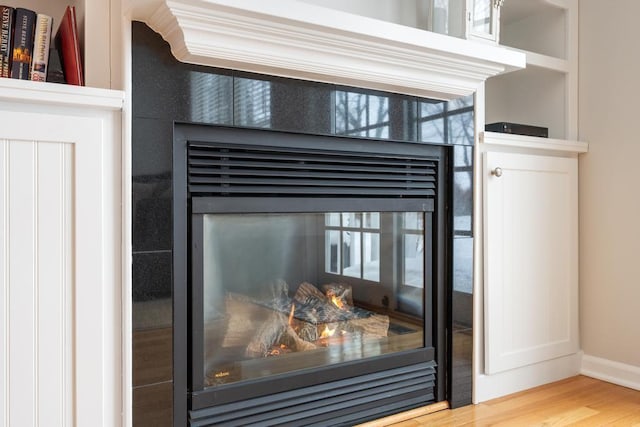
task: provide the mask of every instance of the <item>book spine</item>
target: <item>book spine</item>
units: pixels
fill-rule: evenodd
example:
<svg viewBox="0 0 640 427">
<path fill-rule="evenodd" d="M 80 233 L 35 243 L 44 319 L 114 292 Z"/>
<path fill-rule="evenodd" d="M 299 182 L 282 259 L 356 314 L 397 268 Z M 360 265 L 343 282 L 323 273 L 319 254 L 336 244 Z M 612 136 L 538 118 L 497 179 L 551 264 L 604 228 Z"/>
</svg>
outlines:
<svg viewBox="0 0 640 427">
<path fill-rule="evenodd" d="M 29 80 L 30 69 L 31 63 L 33 46 L 36 15 L 33 11 L 22 8 L 16 8 L 13 49 L 13 53 L 11 73 L 11 78 Z"/>
<path fill-rule="evenodd" d="M 77 25 L 74 6 L 68 6 L 62 18 L 54 40 L 56 46 L 60 54 L 65 80 L 68 84 L 84 86 L 83 72 L 77 30 Z"/>
<path fill-rule="evenodd" d="M 49 50 L 52 27 L 52 17 L 42 14 L 37 15 L 34 39 L 34 44 L 31 71 L 31 80 L 38 81 L 46 81 L 49 58 Z"/>
<path fill-rule="evenodd" d="M 0 77 L 10 77 L 11 64 L 12 60 L 12 46 L 14 14 L 14 8 L 0 5 Z"/>
</svg>

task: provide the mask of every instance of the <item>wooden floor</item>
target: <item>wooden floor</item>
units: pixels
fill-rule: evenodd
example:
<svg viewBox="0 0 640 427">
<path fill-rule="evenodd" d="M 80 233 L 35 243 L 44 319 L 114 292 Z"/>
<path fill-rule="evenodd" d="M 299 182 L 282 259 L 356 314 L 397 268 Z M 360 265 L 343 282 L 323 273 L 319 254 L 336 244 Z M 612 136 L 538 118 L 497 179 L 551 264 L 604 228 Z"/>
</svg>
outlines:
<svg viewBox="0 0 640 427">
<path fill-rule="evenodd" d="M 398 418 L 390 418 L 364 424 L 369 427 L 390 426 L 396 427 L 480 426 L 601 426 L 640 427 L 640 392 L 583 376 L 579 376 L 476 405 L 472 405 L 452 410 L 444 410 L 426 415 L 420 415 L 419 409 L 412 413 L 413 418 L 398 422 Z"/>
</svg>

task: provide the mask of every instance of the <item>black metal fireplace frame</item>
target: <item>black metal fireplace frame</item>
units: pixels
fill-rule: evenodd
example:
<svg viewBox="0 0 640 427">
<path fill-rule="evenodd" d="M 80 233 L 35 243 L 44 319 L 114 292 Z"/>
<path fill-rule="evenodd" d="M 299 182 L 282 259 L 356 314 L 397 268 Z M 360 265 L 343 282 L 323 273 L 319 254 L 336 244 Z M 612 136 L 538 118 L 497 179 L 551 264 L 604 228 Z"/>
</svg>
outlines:
<svg viewBox="0 0 640 427">
<path fill-rule="evenodd" d="M 220 420 L 239 408 L 233 402 L 245 398 L 243 409 L 250 412 L 252 407 L 271 404 L 275 410 L 282 399 L 295 398 L 288 390 L 299 390 L 296 396 L 318 393 L 339 383 L 346 377 L 356 386 L 359 379 L 362 388 L 388 383 L 391 376 L 407 381 L 398 385 L 406 388 L 417 387 L 413 395 L 403 395 L 399 390 L 396 398 L 369 406 L 359 406 L 357 415 L 346 409 L 337 414 L 335 420 L 342 419 L 347 422 L 375 417 L 425 404 L 423 382 L 436 381 L 432 401 L 446 400 L 446 387 L 449 369 L 446 330 L 450 280 L 451 222 L 449 208 L 450 202 L 450 146 L 311 135 L 274 131 L 204 125 L 176 124 L 174 128 L 173 194 L 174 206 L 173 249 L 174 385 L 174 426 L 195 425 L 207 425 L 217 412 Z M 372 360 L 348 362 L 338 367 L 319 368 L 309 372 L 281 375 L 269 379 L 273 388 L 273 396 L 261 397 L 261 393 L 247 394 L 246 384 L 224 386 L 225 398 L 216 390 L 193 390 L 189 379 L 198 373 L 198 362 L 189 355 L 191 326 L 198 323 L 198 316 L 189 312 L 189 301 L 200 297 L 191 293 L 192 260 L 189 256 L 192 242 L 188 239 L 195 226 L 191 215 L 211 211 L 212 204 L 220 211 L 234 211 L 237 205 L 225 206 L 226 197 L 191 197 L 189 192 L 187 143 L 195 141 L 199 143 L 252 144 L 259 146 L 281 146 L 286 149 L 295 140 L 294 145 L 312 148 L 324 146 L 339 147 L 344 146 L 364 152 L 374 151 L 381 156 L 415 155 L 432 158 L 437 164 L 437 197 L 423 200 L 418 197 L 349 198 L 350 210 L 359 211 L 359 204 L 372 206 L 381 211 L 390 211 L 394 201 L 417 210 L 424 210 L 430 204 L 437 219 L 434 234 L 433 248 L 437 258 L 433 260 L 434 278 L 432 298 L 434 310 L 433 325 L 426 320 L 425 326 L 431 328 L 435 353 L 432 358 L 424 349 L 377 357 Z M 298 196 L 283 195 L 279 197 L 258 194 L 242 199 L 248 205 L 263 204 L 262 212 L 301 210 Z M 340 193 L 337 197 L 326 197 L 322 199 L 336 208 L 343 206 L 345 199 Z M 432 378 L 435 373 L 432 359 L 439 368 L 437 380 Z M 260 385 L 266 379 L 252 380 L 251 384 Z M 207 410 L 215 402 L 215 408 Z"/>
</svg>

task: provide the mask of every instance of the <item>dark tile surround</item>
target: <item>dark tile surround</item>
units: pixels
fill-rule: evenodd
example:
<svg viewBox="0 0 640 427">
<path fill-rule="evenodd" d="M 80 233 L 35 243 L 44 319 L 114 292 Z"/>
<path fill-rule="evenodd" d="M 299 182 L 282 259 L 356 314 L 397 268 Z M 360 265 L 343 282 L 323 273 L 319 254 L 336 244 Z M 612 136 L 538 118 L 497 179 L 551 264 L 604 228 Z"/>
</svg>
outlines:
<svg viewBox="0 0 640 427">
<path fill-rule="evenodd" d="M 472 240 L 473 102 L 471 97 L 445 102 L 395 94 L 340 87 L 333 85 L 263 76 L 180 63 L 174 59 L 167 44 L 143 23 L 134 22 L 132 27 L 133 123 L 132 135 L 133 209 L 134 394 L 134 426 L 168 425 L 171 418 L 172 357 L 171 348 L 171 214 L 172 133 L 174 121 L 205 123 L 333 135 L 345 135 L 405 141 L 412 143 L 429 142 L 455 145 L 454 150 L 454 290 L 452 298 L 454 332 L 450 346 L 454 357 L 453 374 L 450 385 L 455 394 L 454 407 L 471 403 L 471 344 Z M 144 350 L 142 343 L 152 343 L 153 351 Z"/>
</svg>

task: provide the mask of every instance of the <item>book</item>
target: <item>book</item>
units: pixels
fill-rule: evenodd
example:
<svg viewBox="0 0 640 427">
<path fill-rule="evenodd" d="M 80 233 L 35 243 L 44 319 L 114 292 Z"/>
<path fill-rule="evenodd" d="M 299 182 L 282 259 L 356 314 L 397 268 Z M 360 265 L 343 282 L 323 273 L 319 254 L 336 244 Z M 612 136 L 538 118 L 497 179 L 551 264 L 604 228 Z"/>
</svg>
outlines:
<svg viewBox="0 0 640 427">
<path fill-rule="evenodd" d="M 12 54 L 11 78 L 25 80 L 29 80 L 30 69 L 31 63 L 34 40 L 34 34 L 36 17 L 36 13 L 31 10 L 23 8 L 16 8 L 15 12 L 14 31 Z"/>
<path fill-rule="evenodd" d="M 76 17 L 74 6 L 68 6 L 62 18 L 54 40 L 56 47 L 60 54 L 65 79 L 67 84 L 84 86 L 83 70 L 78 37 Z"/>
<path fill-rule="evenodd" d="M 12 7 L 0 5 L 0 77 L 10 77 L 11 64 L 12 60 L 12 46 L 13 26 L 15 9 Z"/>
<path fill-rule="evenodd" d="M 47 68 L 47 74 L 46 81 L 48 82 L 65 84 L 67 82 L 65 80 L 59 53 L 54 44 L 50 44 L 49 61 Z"/>
<path fill-rule="evenodd" d="M 46 81 L 47 75 L 47 69 L 49 61 L 49 50 L 52 28 L 53 21 L 50 16 L 38 13 L 36 20 L 34 39 L 34 43 L 31 66 L 31 80 L 38 81 Z"/>
</svg>

